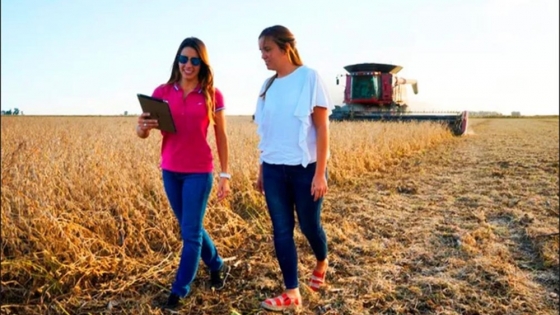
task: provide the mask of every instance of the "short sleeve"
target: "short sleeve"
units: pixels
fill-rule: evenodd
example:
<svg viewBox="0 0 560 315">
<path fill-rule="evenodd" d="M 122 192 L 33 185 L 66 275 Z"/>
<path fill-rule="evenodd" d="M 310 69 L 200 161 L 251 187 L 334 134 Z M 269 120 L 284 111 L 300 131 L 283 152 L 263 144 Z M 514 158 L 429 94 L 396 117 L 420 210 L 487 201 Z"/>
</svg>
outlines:
<svg viewBox="0 0 560 315">
<path fill-rule="evenodd" d="M 164 90 L 165 84 L 161 84 L 156 88 L 152 94 L 152 97 L 157 98 L 163 99 L 164 97 Z"/>
<path fill-rule="evenodd" d="M 268 82 L 271 78 L 268 78 L 262 83 L 258 96 L 254 113 L 253 112 L 254 118 L 254 122 L 257 124 L 261 123 L 260 122 L 260 118 L 262 107 L 264 103 L 264 99 L 260 96 L 264 91 Z"/>
<path fill-rule="evenodd" d="M 313 98 L 315 101 L 312 107 L 318 106 L 327 108 L 331 112 L 334 108 L 333 102 L 331 100 L 326 85 L 318 73 L 314 70 L 315 90 L 314 88 L 315 97 Z"/>
<path fill-rule="evenodd" d="M 215 88 L 215 112 L 217 112 L 225 109 L 225 106 L 223 94 L 221 92 L 218 88 Z"/>
</svg>

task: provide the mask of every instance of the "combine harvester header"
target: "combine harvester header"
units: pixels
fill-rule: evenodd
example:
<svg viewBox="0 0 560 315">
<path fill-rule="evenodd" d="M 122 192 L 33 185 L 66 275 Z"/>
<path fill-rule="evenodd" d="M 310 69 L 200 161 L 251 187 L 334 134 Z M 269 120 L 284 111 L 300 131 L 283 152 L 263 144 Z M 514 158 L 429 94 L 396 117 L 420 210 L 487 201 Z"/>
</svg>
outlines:
<svg viewBox="0 0 560 315">
<path fill-rule="evenodd" d="M 468 111 L 456 112 L 437 113 L 413 112 L 409 111 L 406 102 L 406 85 L 411 85 L 414 93 L 418 94 L 418 81 L 395 76 L 403 67 L 389 64 L 369 63 L 363 63 L 345 66 L 344 69 L 348 72 L 345 76 L 346 84 L 344 91 L 344 105 L 340 106 L 336 105 L 330 117 L 332 121 L 355 120 L 386 121 L 433 121 L 445 123 L 454 135 L 459 136 L 466 132 L 468 123 Z M 339 83 L 339 76 L 336 80 L 337 86 Z"/>
</svg>

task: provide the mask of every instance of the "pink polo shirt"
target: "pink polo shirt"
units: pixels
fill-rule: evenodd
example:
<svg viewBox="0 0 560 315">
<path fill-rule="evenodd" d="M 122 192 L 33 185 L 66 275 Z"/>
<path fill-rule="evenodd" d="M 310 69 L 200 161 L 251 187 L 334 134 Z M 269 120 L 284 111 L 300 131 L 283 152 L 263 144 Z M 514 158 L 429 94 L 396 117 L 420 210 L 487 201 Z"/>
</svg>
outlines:
<svg viewBox="0 0 560 315">
<path fill-rule="evenodd" d="M 162 84 L 155 89 L 152 96 L 166 100 L 169 104 L 176 128 L 176 133 L 172 133 L 161 131 L 163 137 L 161 151 L 161 168 L 170 171 L 186 173 L 205 173 L 213 171 L 213 158 L 210 145 L 207 140 L 207 133 L 210 122 L 207 113 L 204 95 L 199 85 L 183 99 L 183 89 L 177 84 Z M 215 87 L 216 112 L 224 109 L 223 94 Z"/>
</svg>

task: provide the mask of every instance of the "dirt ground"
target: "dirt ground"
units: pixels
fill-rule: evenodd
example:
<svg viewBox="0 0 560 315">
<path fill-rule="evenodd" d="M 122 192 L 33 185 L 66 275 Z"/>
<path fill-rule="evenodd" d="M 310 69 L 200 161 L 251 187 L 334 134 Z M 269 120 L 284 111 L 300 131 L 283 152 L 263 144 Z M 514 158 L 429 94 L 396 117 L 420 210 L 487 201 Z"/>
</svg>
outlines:
<svg viewBox="0 0 560 315">
<path fill-rule="evenodd" d="M 367 313 L 376 314 L 557 314 L 559 289 L 558 258 L 559 189 L 558 182 L 558 119 L 527 120 L 472 119 L 469 134 L 447 145 L 408 160 L 389 173 L 374 178 L 362 177 L 359 190 L 350 192 L 333 191 L 328 222 L 343 220 L 349 223 L 339 230 L 331 226 L 331 250 L 337 254 L 333 260 L 336 273 L 330 275 L 332 288 L 348 287 L 351 282 L 355 283 L 355 301 L 339 302 L 365 307 L 360 311 L 347 310 L 349 314 Z M 354 250 L 336 241 L 338 232 L 356 240 Z M 337 263 L 346 259 L 355 260 L 355 269 L 337 270 Z M 336 293 L 330 293 L 331 300 L 336 300 Z"/>
</svg>

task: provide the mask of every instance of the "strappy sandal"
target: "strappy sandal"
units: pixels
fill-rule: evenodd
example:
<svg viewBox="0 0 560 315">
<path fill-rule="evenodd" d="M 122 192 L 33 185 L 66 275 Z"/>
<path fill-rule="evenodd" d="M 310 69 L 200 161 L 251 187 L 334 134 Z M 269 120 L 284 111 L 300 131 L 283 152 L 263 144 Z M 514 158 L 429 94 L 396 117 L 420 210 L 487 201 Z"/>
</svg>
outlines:
<svg viewBox="0 0 560 315">
<path fill-rule="evenodd" d="M 299 309 L 301 305 L 301 297 L 294 298 L 290 298 L 285 292 L 279 296 L 267 299 L 262 302 L 261 305 L 264 308 L 271 311 L 277 311 L 292 310 Z"/>
<path fill-rule="evenodd" d="M 321 286 L 325 283 L 325 279 L 327 271 L 326 270 L 322 273 L 321 273 L 316 270 L 314 270 L 311 277 L 309 282 L 309 286 L 313 291 L 317 292 Z"/>
</svg>

